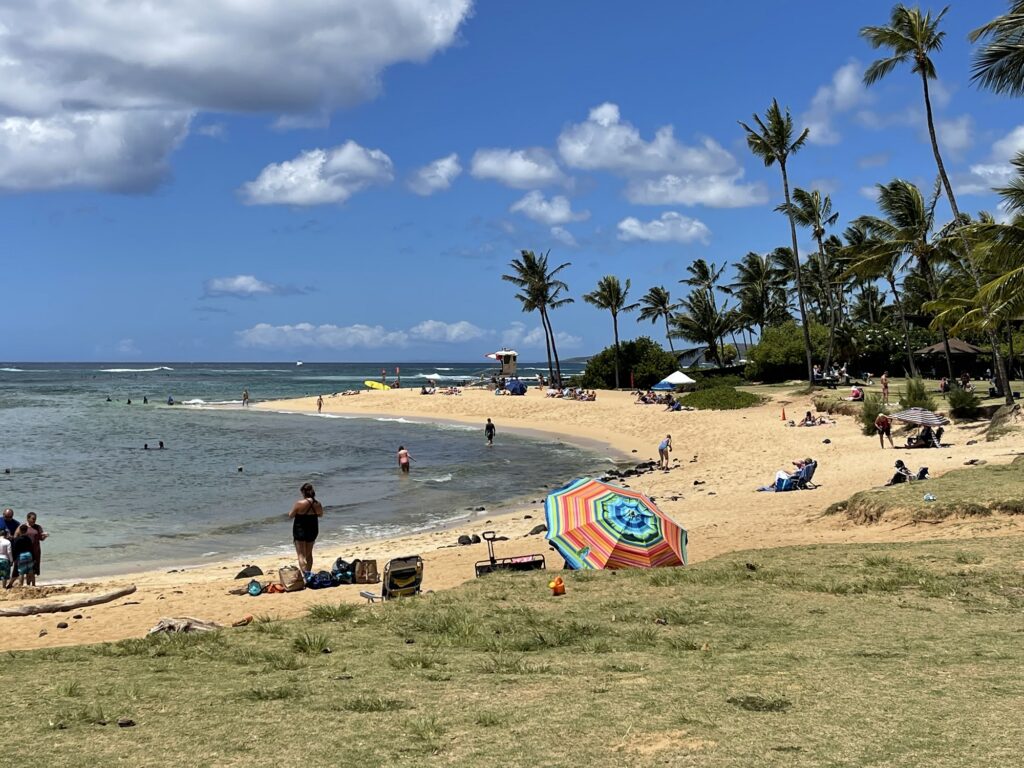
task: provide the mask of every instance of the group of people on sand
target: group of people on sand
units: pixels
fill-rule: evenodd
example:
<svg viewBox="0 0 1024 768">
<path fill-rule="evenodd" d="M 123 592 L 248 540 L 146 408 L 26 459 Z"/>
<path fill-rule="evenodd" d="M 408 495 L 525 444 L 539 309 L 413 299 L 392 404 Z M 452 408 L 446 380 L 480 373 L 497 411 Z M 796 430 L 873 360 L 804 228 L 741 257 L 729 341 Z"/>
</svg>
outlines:
<svg viewBox="0 0 1024 768">
<path fill-rule="evenodd" d="M 546 397 L 558 399 L 574 400 L 584 402 L 591 402 L 596 401 L 597 397 L 596 391 L 583 389 L 578 387 L 550 387 L 545 390 Z"/>
<path fill-rule="evenodd" d="M 661 405 L 670 406 L 676 402 L 675 398 L 672 393 L 666 393 L 662 394 L 654 392 L 653 390 L 641 391 L 637 390 L 634 394 L 636 397 L 635 404 L 646 405 Z"/>
<path fill-rule="evenodd" d="M 38 523 L 36 513 L 28 513 L 24 524 L 15 519 L 13 509 L 7 508 L 0 519 L 0 584 L 6 589 L 16 586 L 36 586 L 36 578 L 40 575 L 41 555 L 41 543 L 49 536 Z"/>
</svg>

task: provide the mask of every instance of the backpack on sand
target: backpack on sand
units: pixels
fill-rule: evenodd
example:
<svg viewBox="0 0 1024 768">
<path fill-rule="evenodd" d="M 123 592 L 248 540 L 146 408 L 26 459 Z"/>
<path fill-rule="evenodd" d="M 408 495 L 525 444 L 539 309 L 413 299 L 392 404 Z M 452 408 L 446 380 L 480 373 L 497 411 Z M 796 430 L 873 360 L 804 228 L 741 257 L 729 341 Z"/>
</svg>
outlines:
<svg viewBox="0 0 1024 768">
<path fill-rule="evenodd" d="M 326 571 L 319 571 L 310 575 L 307 580 L 306 586 L 311 589 L 319 589 L 335 586 L 334 580 L 330 573 Z"/>
<path fill-rule="evenodd" d="M 331 571 L 335 584 L 341 585 L 346 584 L 353 584 L 355 577 L 353 564 L 339 557 L 335 562 Z"/>
<path fill-rule="evenodd" d="M 251 580 L 248 584 L 246 589 L 250 596 L 258 596 L 264 592 L 263 587 L 261 583 L 255 580 Z"/>
</svg>

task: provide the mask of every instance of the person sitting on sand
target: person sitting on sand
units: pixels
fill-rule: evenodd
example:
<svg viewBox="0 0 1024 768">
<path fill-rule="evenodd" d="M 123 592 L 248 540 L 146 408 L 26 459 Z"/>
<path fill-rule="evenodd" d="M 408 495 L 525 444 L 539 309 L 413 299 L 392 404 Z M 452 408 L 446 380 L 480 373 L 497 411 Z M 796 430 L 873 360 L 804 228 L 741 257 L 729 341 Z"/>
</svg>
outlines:
<svg viewBox="0 0 1024 768">
<path fill-rule="evenodd" d="M 876 417 L 874 423 L 880 442 L 880 447 L 884 450 L 884 439 L 888 438 L 891 448 L 895 448 L 891 435 L 891 417 L 885 413 L 879 413 Z"/>
<path fill-rule="evenodd" d="M 819 420 L 813 416 L 811 411 L 806 411 L 805 416 L 801 422 L 796 425 L 799 427 L 813 427 L 819 425 Z"/>
<path fill-rule="evenodd" d="M 889 486 L 910 482 L 915 479 L 915 475 L 908 469 L 902 460 L 895 461 L 895 475 L 884 485 Z"/>
<path fill-rule="evenodd" d="M 856 385 L 851 388 L 851 394 L 849 400 L 856 402 L 860 402 L 864 400 L 864 394 L 862 389 Z"/>
</svg>

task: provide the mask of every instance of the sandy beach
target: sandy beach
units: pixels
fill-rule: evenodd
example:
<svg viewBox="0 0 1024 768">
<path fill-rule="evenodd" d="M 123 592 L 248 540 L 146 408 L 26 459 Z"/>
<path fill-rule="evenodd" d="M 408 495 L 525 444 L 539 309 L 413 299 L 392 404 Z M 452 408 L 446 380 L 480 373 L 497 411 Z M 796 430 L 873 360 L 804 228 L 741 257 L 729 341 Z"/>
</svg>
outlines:
<svg viewBox="0 0 1024 768">
<path fill-rule="evenodd" d="M 864 437 L 852 417 L 838 416 L 835 424 L 811 428 L 788 428 L 781 419 L 782 407 L 791 419 L 813 408 L 808 397 L 778 395 L 762 406 L 739 411 L 666 413 L 660 406 L 637 406 L 629 393 L 600 392 L 596 403 L 547 399 L 534 389 L 525 397 L 498 397 L 476 389 L 457 396 L 423 396 L 411 389 L 325 397 L 324 414 L 457 422 L 481 425 L 490 416 L 497 426 L 499 442 L 504 430 L 543 434 L 640 462 L 655 459 L 657 443 L 669 433 L 675 445 L 672 470 L 632 477 L 629 484 L 655 498 L 660 508 L 688 529 L 691 563 L 735 550 L 796 545 L 980 537 L 1024 532 L 1021 516 L 949 520 L 935 526 L 891 523 L 863 526 L 821 514 L 828 505 L 869 487 L 882 485 L 889 477 L 896 457 L 915 467 L 926 463 L 934 476 L 963 465 L 969 458 L 1004 464 L 1024 449 L 1024 440 L 1014 436 L 967 446 L 969 440 L 978 439 L 978 428 L 951 426 L 944 437 L 949 447 L 923 452 L 880 450 L 876 439 Z M 0 619 L 0 650 L 61 646 L 140 637 L 163 616 L 193 616 L 227 625 L 247 615 L 300 616 L 311 603 L 360 600 L 361 585 L 252 598 L 228 593 L 246 583 L 233 578 L 245 562 L 230 560 L 193 569 L 126 574 L 83 584 L 9 591 L 0 596 L 0 607 L 135 584 L 138 592 L 108 604 L 66 613 Z M 473 578 L 473 562 L 486 558 L 485 545 L 453 546 L 458 536 L 492 529 L 509 538 L 495 546 L 499 555 L 546 553 L 549 567 L 560 568 L 561 560 L 549 550 L 542 535 L 526 535 L 543 520 L 543 505 L 527 503 L 511 512 L 476 517 L 454 527 L 391 540 L 365 541 L 341 548 L 317 548 L 316 567 L 325 569 L 339 556 L 377 559 L 380 568 L 389 557 L 418 553 L 425 558 L 425 589 L 445 590 Z M 808 456 L 818 460 L 817 490 L 780 494 L 754 492 L 795 459 Z M 315 413 L 315 398 L 259 403 L 253 408 L 296 413 Z M 255 562 L 269 575 L 295 559 L 281 556 Z M 552 477 L 552 487 L 572 478 Z"/>
</svg>

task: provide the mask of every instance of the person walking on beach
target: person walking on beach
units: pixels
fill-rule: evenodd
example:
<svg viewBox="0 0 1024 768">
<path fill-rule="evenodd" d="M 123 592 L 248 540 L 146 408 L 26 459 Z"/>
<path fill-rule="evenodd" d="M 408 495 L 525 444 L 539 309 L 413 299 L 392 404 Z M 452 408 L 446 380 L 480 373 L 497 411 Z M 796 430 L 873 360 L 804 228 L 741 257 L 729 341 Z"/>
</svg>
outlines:
<svg viewBox="0 0 1024 768">
<path fill-rule="evenodd" d="M 318 414 L 322 412 L 323 403 L 323 399 L 322 395 L 319 395 L 316 402 L 317 410 Z"/>
<path fill-rule="evenodd" d="M 305 574 L 311 573 L 313 568 L 313 548 L 319 532 L 319 518 L 323 516 L 323 506 L 315 497 L 315 491 L 312 483 L 306 483 L 300 487 L 301 498 L 293 506 L 288 516 L 293 520 L 293 539 L 297 556 L 299 569 Z"/>
<path fill-rule="evenodd" d="M 669 456 L 672 450 L 672 439 L 670 434 L 658 445 L 659 457 L 659 468 L 668 471 L 669 469 Z"/>
<path fill-rule="evenodd" d="M 32 543 L 32 547 L 31 551 L 33 558 L 33 573 L 35 577 L 40 576 L 41 552 L 41 542 L 48 538 L 48 535 L 37 522 L 37 515 L 33 512 L 29 512 L 26 517 L 27 533 Z M 33 586 L 35 583 L 35 578 L 33 578 Z"/>
<path fill-rule="evenodd" d="M 891 417 L 887 414 L 883 412 L 878 414 L 874 422 L 875 427 L 880 441 L 880 446 L 884 451 L 884 439 L 888 438 L 891 448 L 895 448 L 891 435 Z"/>
<path fill-rule="evenodd" d="M 248 389 L 244 387 L 242 394 L 242 403 L 243 407 L 247 407 L 249 404 L 249 398 L 250 400 Z"/>
<path fill-rule="evenodd" d="M 496 430 L 495 426 L 490 418 L 487 418 L 487 420 L 484 431 L 485 431 L 485 436 L 487 441 L 487 445 L 491 446 L 493 443 Z"/>
<path fill-rule="evenodd" d="M 410 463 L 412 459 L 410 453 L 406 450 L 404 446 L 400 446 L 397 453 L 397 457 L 400 469 L 403 474 L 409 474 L 410 470 Z"/>
</svg>

